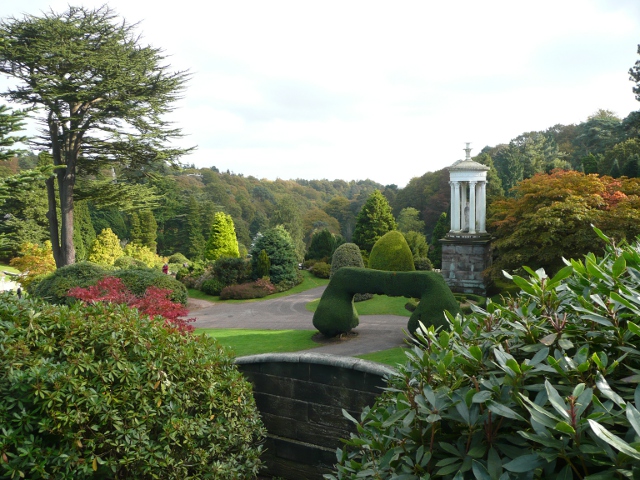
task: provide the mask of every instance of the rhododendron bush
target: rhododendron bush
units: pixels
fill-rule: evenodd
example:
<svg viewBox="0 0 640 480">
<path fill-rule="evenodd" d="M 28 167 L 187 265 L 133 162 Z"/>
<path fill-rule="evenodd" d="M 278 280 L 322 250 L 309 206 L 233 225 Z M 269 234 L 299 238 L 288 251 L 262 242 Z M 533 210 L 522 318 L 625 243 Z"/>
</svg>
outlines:
<svg viewBox="0 0 640 480">
<path fill-rule="evenodd" d="M 136 308 L 142 313 L 151 317 L 160 316 L 164 318 L 166 325 L 184 332 L 193 331 L 194 327 L 190 324 L 195 318 L 183 318 L 188 312 L 187 308 L 180 304 L 170 300 L 171 290 L 152 286 L 147 288 L 142 296 L 138 297 L 129 290 L 121 279 L 113 277 L 105 277 L 92 286 L 85 288 L 77 287 L 70 289 L 67 295 L 87 303 L 93 304 L 100 302 L 124 304 L 132 308 Z"/>
</svg>

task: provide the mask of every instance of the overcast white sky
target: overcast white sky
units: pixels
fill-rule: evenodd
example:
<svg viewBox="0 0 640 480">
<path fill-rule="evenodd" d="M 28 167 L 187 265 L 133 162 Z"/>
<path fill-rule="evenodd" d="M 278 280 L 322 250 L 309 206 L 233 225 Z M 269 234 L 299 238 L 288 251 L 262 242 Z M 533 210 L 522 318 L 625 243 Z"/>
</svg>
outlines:
<svg viewBox="0 0 640 480">
<path fill-rule="evenodd" d="M 579 123 L 602 107 L 623 117 L 640 107 L 631 90 L 628 70 L 638 60 L 637 49 L 640 39 L 640 0 L 540 0 L 533 2 L 506 0 L 411 1 L 199 0 L 112 0 L 107 3 L 130 22 L 138 22 L 145 42 L 165 50 L 174 69 L 188 69 L 194 74 L 172 119 L 187 135 L 185 144 L 199 147 L 183 162 L 267 179 L 369 179 L 404 187 L 410 178 L 448 166 L 464 156 L 464 142 L 471 142 L 475 154 L 486 145 L 505 143 L 523 132 L 545 129 L 556 124 Z M 69 4 L 91 7 L 106 3 L 99 0 L 1 0 L 0 17 L 65 10 Z"/>
</svg>

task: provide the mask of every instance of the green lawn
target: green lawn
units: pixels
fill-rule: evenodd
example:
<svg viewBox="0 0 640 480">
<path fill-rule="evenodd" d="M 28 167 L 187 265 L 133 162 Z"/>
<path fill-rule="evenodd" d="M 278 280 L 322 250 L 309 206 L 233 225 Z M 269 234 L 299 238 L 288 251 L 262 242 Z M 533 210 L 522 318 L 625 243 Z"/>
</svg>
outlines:
<svg viewBox="0 0 640 480">
<path fill-rule="evenodd" d="M 375 295 L 372 299 L 361 302 L 356 302 L 354 305 L 359 315 L 386 315 L 384 314 L 410 317 L 412 313 L 405 309 L 405 305 L 408 301 L 408 299 L 404 297 L 391 297 L 384 295 Z M 317 299 L 308 303 L 305 308 L 313 313 L 316 310 L 320 299 Z"/>
<path fill-rule="evenodd" d="M 235 356 L 241 356 L 265 353 L 272 353 L 293 352 L 321 346 L 310 338 L 317 333 L 315 330 L 262 330 L 240 329 L 196 329 L 194 333 L 208 335 L 214 337 L 224 346 L 229 348 L 234 352 Z"/>
<path fill-rule="evenodd" d="M 195 299 L 207 300 L 213 302 L 222 302 L 234 304 L 237 303 L 246 303 L 278 298 L 298 293 L 300 293 L 313 288 L 327 285 L 330 279 L 321 279 L 316 277 L 306 270 L 302 270 L 303 282 L 289 290 L 282 292 L 276 293 L 260 299 L 238 300 L 220 300 L 219 296 L 210 296 L 198 290 L 188 289 L 188 296 Z"/>
<path fill-rule="evenodd" d="M 402 347 L 397 347 L 390 349 L 356 356 L 359 358 L 393 366 L 400 364 L 404 364 L 407 360 L 406 353 L 409 349 Z"/>
<path fill-rule="evenodd" d="M 7 265 L 1 264 L 0 265 L 0 272 L 4 272 L 4 271 L 12 273 L 21 273 L 15 268 Z"/>
</svg>

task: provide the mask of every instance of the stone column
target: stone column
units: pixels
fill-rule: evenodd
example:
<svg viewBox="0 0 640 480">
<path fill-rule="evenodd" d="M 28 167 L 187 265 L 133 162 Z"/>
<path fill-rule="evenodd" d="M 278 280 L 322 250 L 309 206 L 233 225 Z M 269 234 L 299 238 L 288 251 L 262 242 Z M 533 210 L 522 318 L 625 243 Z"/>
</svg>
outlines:
<svg viewBox="0 0 640 480">
<path fill-rule="evenodd" d="M 470 195 L 469 204 L 469 234 L 475 234 L 476 232 L 476 186 L 477 182 L 473 181 L 469 181 L 469 197 Z"/>
<path fill-rule="evenodd" d="M 455 181 L 450 183 L 452 184 L 452 191 L 451 214 L 451 231 L 457 232 L 461 230 L 460 213 L 460 183 Z"/>
<path fill-rule="evenodd" d="M 479 233 L 486 233 L 486 182 L 480 182 L 478 190 L 479 195 L 478 202 L 478 217 L 477 215 Z"/>
<path fill-rule="evenodd" d="M 460 201 L 460 213 L 461 219 L 460 226 L 461 226 L 460 230 L 463 231 L 468 230 L 468 225 L 466 220 L 465 211 L 467 207 L 467 194 L 468 182 L 460 182 L 460 197 L 459 195 Z"/>
</svg>

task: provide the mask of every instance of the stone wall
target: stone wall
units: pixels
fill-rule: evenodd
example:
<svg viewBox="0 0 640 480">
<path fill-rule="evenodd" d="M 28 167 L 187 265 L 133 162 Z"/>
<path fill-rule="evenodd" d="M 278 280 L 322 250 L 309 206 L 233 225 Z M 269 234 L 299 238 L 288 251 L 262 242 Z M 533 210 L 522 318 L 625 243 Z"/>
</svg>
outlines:
<svg viewBox="0 0 640 480">
<path fill-rule="evenodd" d="M 454 292 L 471 293 L 482 295 L 486 294 L 483 275 L 483 271 L 491 265 L 490 240 L 489 236 L 469 235 L 460 235 L 455 238 L 448 236 L 440 240 L 442 247 L 442 264 L 441 273 L 450 289 Z"/>
<path fill-rule="evenodd" d="M 355 429 L 354 425 L 343 416 L 342 408 L 358 419 L 363 408 L 372 405 L 386 383 L 383 376 L 394 372 L 390 367 L 356 358 L 310 353 L 293 353 L 289 354 L 266 354 L 237 358 L 236 363 L 239 369 L 253 385 L 256 402 L 268 433 L 265 452 L 262 457 L 266 465 L 265 474 L 293 480 L 321 480 L 324 473 L 329 473 L 336 461 L 336 448 L 341 446 L 340 438 L 347 438 Z"/>
</svg>

